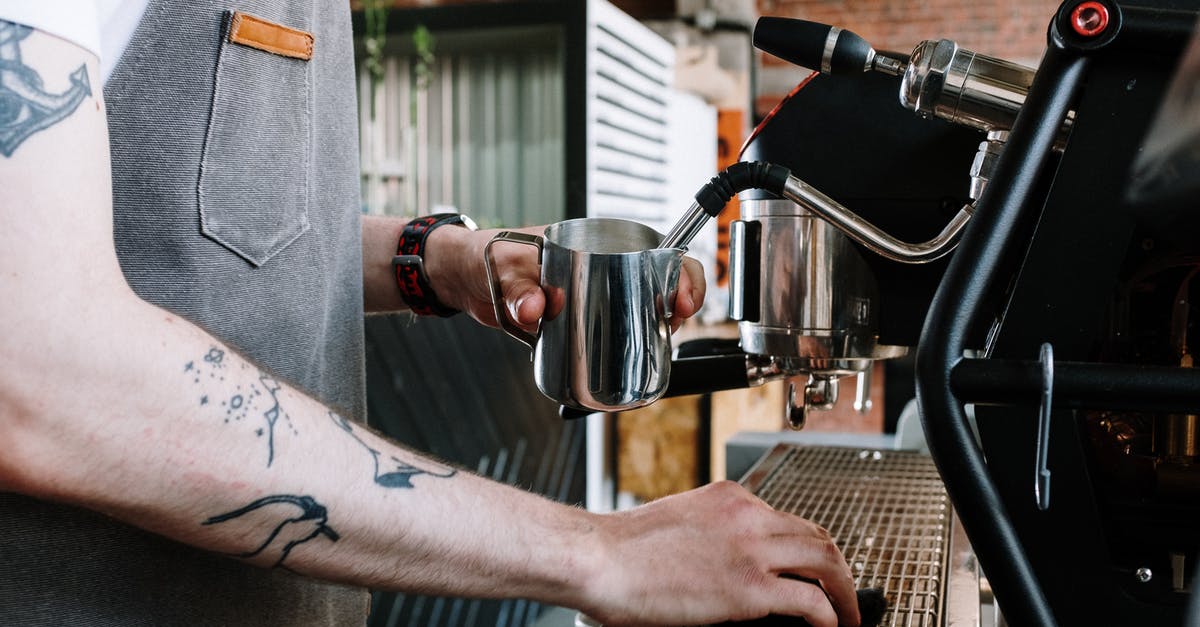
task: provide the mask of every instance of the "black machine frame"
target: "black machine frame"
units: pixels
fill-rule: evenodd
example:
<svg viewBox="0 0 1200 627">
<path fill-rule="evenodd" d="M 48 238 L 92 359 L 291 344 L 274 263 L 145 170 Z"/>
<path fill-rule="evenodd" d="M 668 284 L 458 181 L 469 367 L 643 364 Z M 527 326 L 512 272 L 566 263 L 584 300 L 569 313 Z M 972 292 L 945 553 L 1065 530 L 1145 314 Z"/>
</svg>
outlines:
<svg viewBox="0 0 1200 627">
<path fill-rule="evenodd" d="M 1124 198 L 1129 171 L 1175 61 L 1192 33 L 1198 12 L 1194 2 L 1168 10 L 1102 0 L 1111 17 L 1105 32 L 1084 37 L 1071 30 L 1071 12 L 1084 2 L 1069 0 L 1060 7 L 1049 27 L 1049 45 L 993 176 L 935 294 L 917 347 L 917 393 L 929 448 L 1009 625 L 1031 626 L 1066 624 L 1180 624 L 1184 611 L 1182 603 L 1164 603 L 1151 591 L 1140 593 L 1130 566 L 1114 555 L 1106 538 L 1103 508 L 1090 478 L 1077 410 L 1083 408 L 1200 413 L 1200 369 L 1097 362 L 1095 347 L 1105 327 L 1105 311 L 1136 230 L 1135 212 Z M 1040 436 L 1053 478 L 1053 497 L 1043 511 L 1035 498 L 1035 480 L 1046 466 L 1037 466 Z M 977 328 L 992 328 L 984 358 L 964 358 Z M 1071 110 L 1075 112 L 1069 145 L 1059 160 L 1052 150 L 1056 136 Z M 1048 429 L 1039 436 L 1038 406 L 1051 397 Z M 966 419 L 965 404 L 976 404 L 981 446 Z M 1174 514 L 1185 521 L 1200 522 L 1200 506 L 1175 508 Z M 1060 362 L 1037 357 L 1042 343 L 1049 343 Z M 1191 548 L 1200 543 L 1199 527 L 1193 529 Z"/>
</svg>

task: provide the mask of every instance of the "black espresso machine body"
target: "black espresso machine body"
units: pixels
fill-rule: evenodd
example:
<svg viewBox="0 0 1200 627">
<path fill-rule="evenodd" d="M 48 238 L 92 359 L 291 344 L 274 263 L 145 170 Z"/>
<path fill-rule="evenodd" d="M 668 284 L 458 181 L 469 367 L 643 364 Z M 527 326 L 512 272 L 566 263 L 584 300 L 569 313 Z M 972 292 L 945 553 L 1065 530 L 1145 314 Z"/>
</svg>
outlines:
<svg viewBox="0 0 1200 627">
<path fill-rule="evenodd" d="M 1200 319 L 1187 304 L 1200 301 L 1200 281 L 1189 281 L 1200 264 L 1200 180 L 1182 184 L 1189 191 L 1154 198 L 1136 194 L 1136 159 L 1147 147 L 1147 137 L 1196 18 L 1195 1 L 1163 7 L 1183 10 L 1173 16 L 1126 4 L 1124 29 L 1112 42 L 1090 53 L 1067 41 L 1064 59 L 1083 59 L 1076 95 L 1071 99 L 1074 127 L 1061 160 L 1039 173 L 1047 191 L 1027 195 L 1018 209 L 1010 243 L 1024 256 L 1014 263 L 994 258 L 1004 285 L 993 284 L 992 302 L 977 310 L 978 321 L 992 323 L 992 335 L 985 346 L 989 360 L 1033 361 L 1047 344 L 1055 362 L 1075 362 L 1076 373 L 1102 364 L 1113 366 L 1059 400 L 1050 388 L 1052 412 L 1033 406 L 1002 406 L 986 394 L 976 411 L 987 471 L 1058 624 L 1181 625 L 1200 553 L 1200 450 L 1197 446 L 1200 381 L 1189 357 L 1200 349 Z M 950 450 L 942 473 L 966 471 L 961 452 Z M 954 417 L 939 413 L 935 400 L 925 421 L 936 430 Z M 1035 496 L 1035 475 L 1042 471 L 1052 478 L 1041 504 Z M 1109 402 L 1093 398 L 1104 388 L 1128 387 Z M 972 401 L 972 388 L 965 381 L 957 393 L 960 402 Z M 1171 394 L 1181 397 L 1175 407 L 1153 405 Z M 1038 461 L 1040 423 L 1045 423 L 1043 463 Z M 977 263 L 990 261 L 982 246 L 974 249 Z M 947 316 L 965 312 L 944 303 Z"/>
<path fill-rule="evenodd" d="M 870 283 L 845 301 L 864 305 L 863 336 L 872 338 L 859 357 L 887 358 L 892 347 L 916 347 L 917 389 L 928 445 L 1009 625 L 1182 625 L 1200 547 L 1200 374 L 1190 356 L 1200 349 L 1200 181 L 1175 176 L 1173 192 L 1139 193 L 1138 157 L 1156 149 L 1146 141 L 1194 28 L 1199 7 L 1195 0 L 1151 3 L 1069 0 L 1050 21 L 1049 48 L 1010 129 L 922 119 L 897 103 L 897 66 L 918 62 L 912 57 L 880 53 L 895 61 L 881 73 L 820 76 L 788 100 L 749 148 L 749 156 L 779 164 L 879 228 L 907 242 L 931 239 L 966 206 L 971 215 L 954 253 L 927 263 L 897 263 L 858 243 L 823 279 L 803 259 L 814 259 L 830 240 L 814 237 L 799 254 L 762 234 L 784 200 L 765 192 L 744 192 L 751 210 L 742 249 L 755 251 L 730 262 L 744 266 L 733 317 L 742 320 L 742 349 L 761 358 L 793 346 L 772 344 L 771 330 L 755 325 L 773 299 L 785 298 L 797 288 L 775 276 L 765 280 L 763 258 L 782 248 L 795 257 L 795 282 L 827 282 L 835 294 L 840 275 L 848 267 L 853 284 Z M 862 367 L 862 360 L 842 364 L 775 353 L 787 372 Z M 964 405 L 976 405 L 978 441 L 969 427 Z M 837 315 L 807 317 L 804 324 L 841 324 Z"/>
</svg>

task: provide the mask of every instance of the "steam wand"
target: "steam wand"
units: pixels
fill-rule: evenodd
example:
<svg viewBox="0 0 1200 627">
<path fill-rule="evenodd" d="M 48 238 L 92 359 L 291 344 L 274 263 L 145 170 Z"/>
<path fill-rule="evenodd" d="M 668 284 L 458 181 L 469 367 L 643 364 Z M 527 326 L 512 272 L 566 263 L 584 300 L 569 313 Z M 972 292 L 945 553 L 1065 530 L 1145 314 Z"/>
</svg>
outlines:
<svg viewBox="0 0 1200 627">
<path fill-rule="evenodd" d="M 717 216 L 737 193 L 751 189 L 762 189 L 781 195 L 790 176 L 790 171 L 784 167 L 763 162 L 740 162 L 732 165 L 715 176 L 698 191 L 692 204 L 662 240 L 659 247 L 686 250 L 689 243 L 699 232 L 709 218 Z"/>
<path fill-rule="evenodd" d="M 786 198 L 811 211 L 843 232 L 851 238 L 879 255 L 897 262 L 915 264 L 926 263 L 944 256 L 956 245 L 963 229 L 973 213 L 974 205 L 969 202 L 952 218 L 938 235 L 924 243 L 912 244 L 895 238 L 864 219 L 849 209 L 793 175 L 785 167 L 762 162 L 739 162 L 719 173 L 700 189 L 690 207 L 665 236 L 659 247 L 685 250 L 690 242 L 710 218 L 718 215 L 735 194 L 751 189 L 762 189 Z"/>
</svg>

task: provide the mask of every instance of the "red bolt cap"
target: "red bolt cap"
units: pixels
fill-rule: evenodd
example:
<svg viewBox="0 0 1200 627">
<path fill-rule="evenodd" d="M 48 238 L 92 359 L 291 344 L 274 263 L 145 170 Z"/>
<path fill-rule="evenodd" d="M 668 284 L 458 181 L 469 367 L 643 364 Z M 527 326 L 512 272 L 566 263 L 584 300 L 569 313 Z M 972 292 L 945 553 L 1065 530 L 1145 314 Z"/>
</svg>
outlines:
<svg viewBox="0 0 1200 627">
<path fill-rule="evenodd" d="M 1100 2 L 1094 1 L 1080 3 L 1071 13 L 1071 25 L 1076 33 L 1084 37 L 1093 37 L 1104 32 L 1109 24 L 1109 12 L 1107 7 Z"/>
</svg>

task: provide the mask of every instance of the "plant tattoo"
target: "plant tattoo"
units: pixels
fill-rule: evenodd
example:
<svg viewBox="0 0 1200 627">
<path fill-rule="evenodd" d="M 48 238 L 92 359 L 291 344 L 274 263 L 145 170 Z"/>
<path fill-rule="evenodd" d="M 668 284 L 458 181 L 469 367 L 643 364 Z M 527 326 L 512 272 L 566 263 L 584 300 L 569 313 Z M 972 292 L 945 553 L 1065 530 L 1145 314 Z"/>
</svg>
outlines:
<svg viewBox="0 0 1200 627">
<path fill-rule="evenodd" d="M 47 128 L 67 117 L 74 112 L 83 99 L 91 95 L 91 89 L 85 64 L 69 74 L 70 88 L 59 94 L 52 94 L 44 90 L 41 75 L 21 61 L 20 42 L 34 31 L 29 27 L 0 20 L 0 153 L 9 158 L 24 140 L 37 131 Z"/>
<path fill-rule="evenodd" d="M 253 550 L 233 555 L 243 558 L 251 558 L 261 555 L 273 556 L 272 567 L 279 567 L 295 547 L 321 535 L 335 542 L 339 540 L 339 534 L 326 524 L 328 519 L 327 509 L 310 496 L 274 495 L 261 498 L 241 508 L 209 518 L 201 524 L 206 525 L 219 524 L 245 516 L 250 520 L 256 520 L 271 529 L 266 538 Z"/>
<path fill-rule="evenodd" d="M 356 434 L 352 425 L 347 419 L 333 412 L 328 412 L 329 417 L 337 426 L 348 434 L 372 455 L 374 462 L 374 483 L 387 488 L 413 488 L 412 478 L 419 475 L 426 475 L 442 478 L 448 478 L 457 474 L 455 469 L 443 466 L 429 469 L 419 467 L 396 457 L 392 455 L 387 455 L 386 459 L 381 451 L 372 447 Z"/>
<path fill-rule="evenodd" d="M 288 430 L 295 434 L 299 433 L 288 415 L 281 407 L 278 396 L 282 386 L 275 378 L 263 372 L 258 372 L 258 383 L 249 385 L 245 390 L 241 384 L 234 385 L 232 391 L 227 388 L 218 393 L 209 388 L 213 385 L 221 386 L 225 381 L 225 373 L 228 366 L 225 360 L 225 350 L 212 346 L 200 361 L 189 361 L 184 367 L 184 373 L 192 378 L 193 384 L 205 386 L 205 392 L 197 399 L 201 406 L 215 405 L 222 414 L 224 424 L 237 423 L 247 420 L 261 420 L 261 425 L 253 429 L 256 437 L 267 437 L 267 467 L 273 465 L 277 427 L 281 417 Z M 242 362 L 241 370 L 249 370 L 249 366 Z"/>
</svg>

